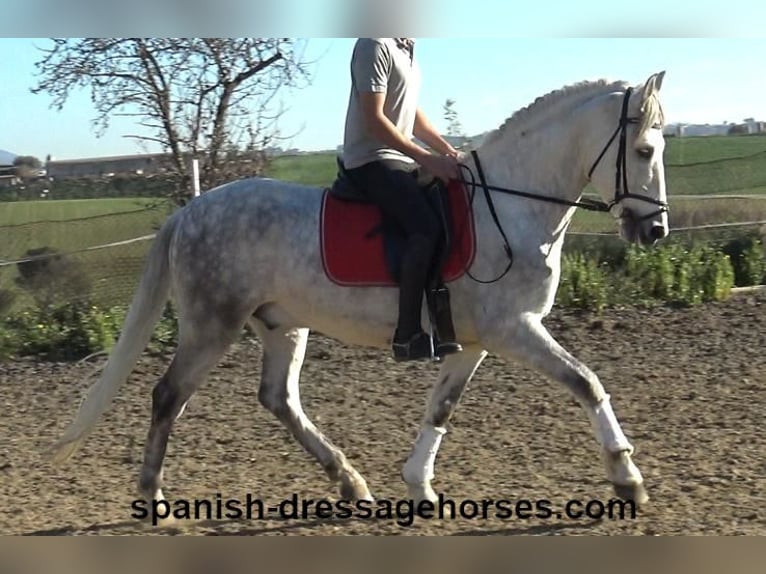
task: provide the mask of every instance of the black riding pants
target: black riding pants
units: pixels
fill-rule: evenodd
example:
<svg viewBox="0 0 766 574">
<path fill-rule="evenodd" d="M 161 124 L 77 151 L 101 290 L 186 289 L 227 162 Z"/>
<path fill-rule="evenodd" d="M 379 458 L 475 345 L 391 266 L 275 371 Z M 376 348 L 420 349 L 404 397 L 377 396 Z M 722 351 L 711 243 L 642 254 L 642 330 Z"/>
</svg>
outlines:
<svg viewBox="0 0 766 574">
<path fill-rule="evenodd" d="M 401 263 L 400 282 L 399 318 L 397 332 L 400 339 L 407 338 L 421 329 L 421 319 L 422 298 L 440 239 L 441 229 L 439 220 L 417 184 L 417 165 L 394 160 L 379 160 L 346 171 L 355 183 L 360 187 L 368 197 L 380 207 L 385 216 L 398 223 L 405 232 L 407 240 Z"/>
</svg>

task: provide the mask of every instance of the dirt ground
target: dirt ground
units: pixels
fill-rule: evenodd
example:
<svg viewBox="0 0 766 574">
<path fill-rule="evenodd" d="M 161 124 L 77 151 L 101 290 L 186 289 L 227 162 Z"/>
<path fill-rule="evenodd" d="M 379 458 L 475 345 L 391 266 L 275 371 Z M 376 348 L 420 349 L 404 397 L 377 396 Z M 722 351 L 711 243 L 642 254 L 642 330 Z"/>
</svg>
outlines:
<svg viewBox="0 0 766 574">
<path fill-rule="evenodd" d="M 555 311 L 547 323 L 555 337 L 600 375 L 626 433 L 637 449 L 634 458 L 644 475 L 651 499 L 633 518 L 576 519 L 556 516 L 569 499 L 607 501 L 612 497 L 586 416 L 566 391 L 528 370 L 489 355 L 477 372 L 453 418 L 437 459 L 435 489 L 454 501 L 492 499 L 550 501 L 555 514 L 549 518 L 489 517 L 405 520 L 404 515 L 372 519 L 270 518 L 197 520 L 169 529 L 155 529 L 131 516 L 142 446 L 149 420 L 151 390 L 167 364 L 168 357 L 145 357 L 85 446 L 62 467 L 52 467 L 43 455 L 70 419 L 88 384 L 86 377 L 103 357 L 79 364 L 54 364 L 25 360 L 0 365 L 0 394 L 4 407 L 0 423 L 0 534 L 386 534 L 417 535 L 516 534 L 562 535 L 585 534 L 766 534 L 766 435 L 762 425 L 766 403 L 766 295 L 739 295 L 728 301 L 689 309 L 611 310 L 601 316 Z M 164 493 L 170 501 L 253 497 L 273 506 L 290 497 L 337 500 L 338 494 L 319 467 L 256 400 L 260 355 L 257 340 L 247 340 L 232 349 L 175 425 L 166 460 Z M 375 498 L 395 501 L 407 497 L 399 472 L 412 444 L 437 368 L 430 364 L 396 364 L 382 352 L 347 347 L 312 334 L 303 371 L 303 402 L 306 412 L 366 478 Z"/>
</svg>

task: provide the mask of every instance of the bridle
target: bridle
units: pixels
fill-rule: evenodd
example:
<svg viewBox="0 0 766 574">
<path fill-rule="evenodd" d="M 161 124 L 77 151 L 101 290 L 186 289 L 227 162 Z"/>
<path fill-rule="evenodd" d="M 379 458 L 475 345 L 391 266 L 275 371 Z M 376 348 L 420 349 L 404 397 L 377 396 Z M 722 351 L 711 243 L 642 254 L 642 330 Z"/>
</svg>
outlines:
<svg viewBox="0 0 766 574">
<path fill-rule="evenodd" d="M 626 161 L 627 157 L 626 148 L 626 128 L 628 124 L 640 123 L 640 118 L 628 116 L 628 104 L 633 88 L 628 88 L 624 96 L 619 124 L 595 161 L 588 172 L 589 181 L 593 172 L 618 134 L 620 135 L 616 166 L 614 199 L 609 204 L 605 204 L 606 211 L 610 211 L 616 205 L 624 199 L 631 198 L 657 205 L 659 209 L 634 221 L 642 221 L 668 211 L 670 207 L 667 203 L 651 197 L 632 193 L 628 190 Z"/>
<path fill-rule="evenodd" d="M 648 196 L 632 193 L 628 190 L 627 175 L 627 137 L 626 133 L 628 124 L 640 123 L 641 118 L 628 115 L 628 105 L 633 88 L 628 87 L 624 95 L 619 122 L 616 128 L 589 170 L 587 176 L 589 180 L 596 168 L 615 139 L 619 134 L 619 144 L 615 169 L 615 191 L 613 199 L 608 203 L 602 201 L 585 198 L 575 201 L 491 185 L 487 184 L 477 151 L 470 150 L 481 183 L 476 183 L 473 173 L 468 166 L 460 163 L 462 184 L 472 188 L 469 201 L 473 207 L 476 186 L 482 188 L 492 218 L 504 241 L 504 249 L 509 259 L 508 267 L 495 279 L 488 281 L 479 280 L 472 276 L 467 269 L 466 273 L 475 281 L 482 283 L 493 283 L 502 278 L 510 269 L 513 263 L 512 249 L 498 217 L 489 191 L 493 191 L 580 208 L 600 212 L 609 212 L 624 199 L 631 198 L 657 205 L 658 209 L 634 221 L 642 221 L 668 211 L 669 207 L 668 203 Z M 472 179 L 469 183 L 463 175 L 463 170 L 467 171 Z"/>
</svg>

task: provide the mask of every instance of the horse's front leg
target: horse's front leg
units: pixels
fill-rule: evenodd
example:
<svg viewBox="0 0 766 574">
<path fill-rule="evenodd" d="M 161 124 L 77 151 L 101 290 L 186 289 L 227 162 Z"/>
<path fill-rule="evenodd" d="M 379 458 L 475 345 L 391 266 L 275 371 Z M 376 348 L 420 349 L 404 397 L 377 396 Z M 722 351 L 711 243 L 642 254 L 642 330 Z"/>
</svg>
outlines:
<svg viewBox="0 0 766 574">
<path fill-rule="evenodd" d="M 491 352 L 523 362 L 567 388 L 583 407 L 591 422 L 606 468 L 607 477 L 620 498 L 642 504 L 649 500 L 641 473 L 632 460 L 633 447 L 626 437 L 612 408 L 610 399 L 599 379 L 587 366 L 574 357 L 557 342 L 537 318 L 526 318 L 521 324 L 517 324 L 511 335 L 497 336 L 486 342 L 486 348 Z"/>
<path fill-rule="evenodd" d="M 438 499 L 431 485 L 434 474 L 435 459 L 443 436 L 446 432 L 446 426 L 454 411 L 467 384 L 486 355 L 486 351 L 477 347 L 466 347 L 462 352 L 446 356 L 440 368 L 439 376 L 432 390 L 418 436 L 402 471 L 402 476 L 408 487 L 409 494 L 416 504 L 424 500 L 436 503 Z"/>
</svg>

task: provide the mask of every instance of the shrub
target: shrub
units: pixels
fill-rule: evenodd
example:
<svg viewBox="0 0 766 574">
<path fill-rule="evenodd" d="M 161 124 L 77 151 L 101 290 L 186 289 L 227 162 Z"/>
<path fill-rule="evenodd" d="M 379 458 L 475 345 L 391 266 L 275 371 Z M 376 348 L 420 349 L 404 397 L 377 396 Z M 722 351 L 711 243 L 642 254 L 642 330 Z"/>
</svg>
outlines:
<svg viewBox="0 0 766 574">
<path fill-rule="evenodd" d="M 672 243 L 654 248 L 648 249 L 632 246 L 628 250 L 624 273 L 626 280 L 631 282 L 635 291 L 655 300 L 678 304 L 691 305 L 709 301 L 726 299 L 734 283 L 734 273 L 729 256 L 709 245 L 698 245 L 688 246 L 681 243 Z"/>
<path fill-rule="evenodd" d="M 593 260 L 587 258 L 581 253 L 575 253 L 562 256 L 562 268 L 557 299 L 562 306 L 599 311 L 605 307 L 608 301 L 608 281 L 606 272 Z"/>
<path fill-rule="evenodd" d="M 116 342 L 122 328 L 127 309 L 123 307 L 101 308 L 87 302 L 76 302 L 65 304 L 55 304 L 14 314 L 0 322 L 0 357 L 5 359 L 15 356 L 35 356 L 47 360 L 77 360 L 95 352 L 110 351 Z M 168 308 L 157 326 L 148 347 L 148 351 L 161 352 L 176 342 L 176 322 L 173 310 Z"/>
<path fill-rule="evenodd" d="M 16 294 L 8 289 L 0 289 L 0 316 L 5 316 L 12 306 L 16 298 Z"/>
<path fill-rule="evenodd" d="M 52 306 L 57 302 L 75 300 L 87 298 L 91 288 L 90 280 L 81 263 L 76 261 L 52 248 L 42 247 L 28 250 L 23 256 L 33 259 L 16 264 L 20 275 L 15 280 L 17 286 L 26 291 L 33 297 L 39 307 L 44 308 Z"/>
<path fill-rule="evenodd" d="M 719 301 L 728 297 L 734 284 L 734 268 L 728 255 L 712 245 L 686 245 L 682 243 L 669 243 L 653 248 L 628 247 L 620 265 L 615 266 L 615 260 L 599 262 L 583 253 L 569 253 L 563 256 L 561 278 L 557 295 L 557 302 L 560 306 L 599 311 L 608 305 L 623 304 L 642 306 L 666 303 L 681 305 L 694 305 L 709 301 Z"/>
<path fill-rule="evenodd" d="M 747 236 L 728 242 L 723 248 L 723 252 L 729 256 L 733 266 L 736 286 L 743 286 L 760 285 L 766 276 L 766 256 L 762 240 L 757 236 Z"/>
<path fill-rule="evenodd" d="M 702 260 L 699 266 L 701 269 L 701 283 L 705 302 L 713 300 L 718 301 L 725 300 L 729 295 L 734 284 L 734 271 L 729 256 L 708 247 L 701 250 L 701 256 Z"/>
</svg>

